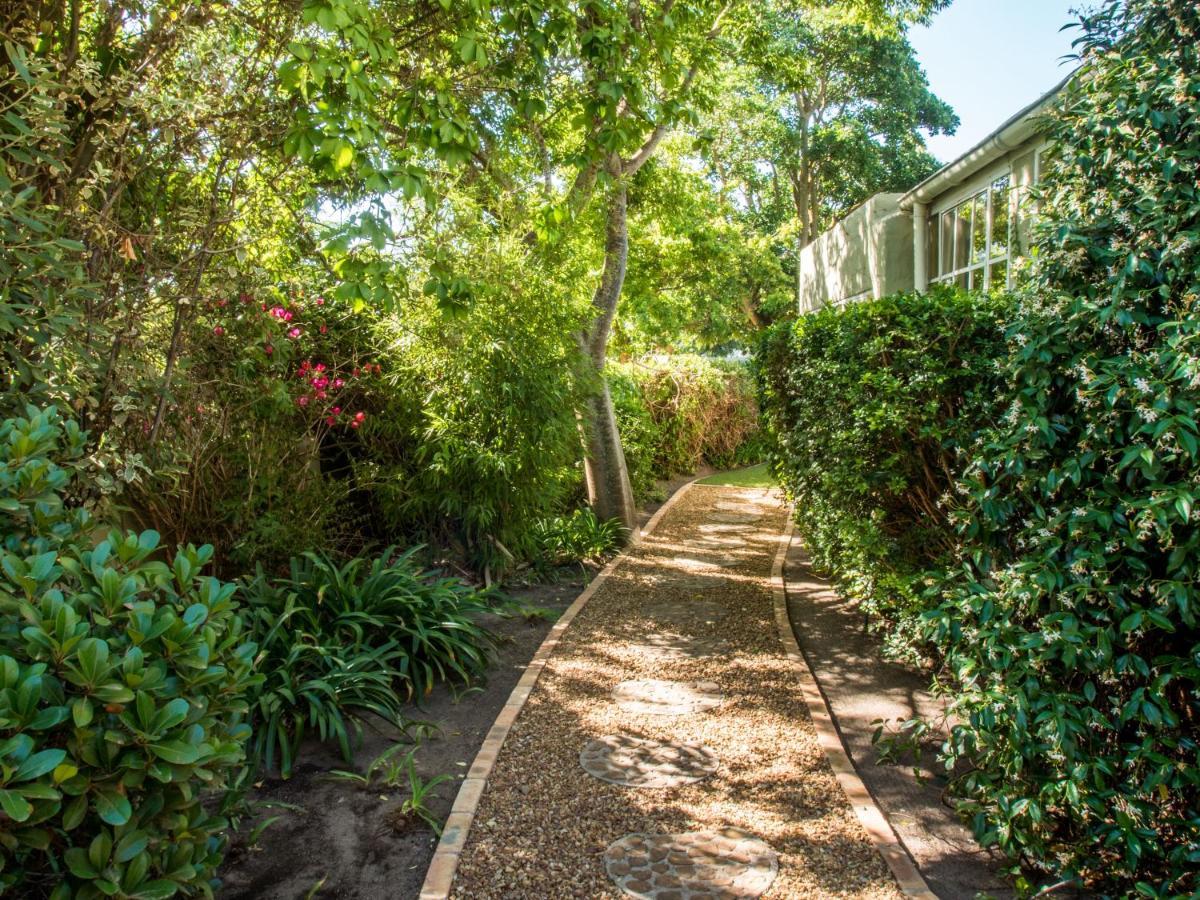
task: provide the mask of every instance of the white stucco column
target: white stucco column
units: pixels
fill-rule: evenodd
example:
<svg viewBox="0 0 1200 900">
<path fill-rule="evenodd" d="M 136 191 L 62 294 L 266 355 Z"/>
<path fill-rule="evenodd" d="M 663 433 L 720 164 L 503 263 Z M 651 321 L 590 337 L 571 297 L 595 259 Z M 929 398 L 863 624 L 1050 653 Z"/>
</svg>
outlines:
<svg viewBox="0 0 1200 900">
<path fill-rule="evenodd" d="M 928 224 L 929 204 L 921 202 L 914 202 L 913 209 L 914 261 L 913 259 L 914 284 L 915 290 L 922 293 L 926 291 L 929 283 L 928 262 Z"/>
</svg>

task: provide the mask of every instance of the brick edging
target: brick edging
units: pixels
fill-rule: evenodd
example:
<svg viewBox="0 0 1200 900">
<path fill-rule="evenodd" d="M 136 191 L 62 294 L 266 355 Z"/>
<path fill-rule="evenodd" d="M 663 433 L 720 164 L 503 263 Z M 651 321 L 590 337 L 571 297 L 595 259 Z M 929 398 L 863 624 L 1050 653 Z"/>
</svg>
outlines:
<svg viewBox="0 0 1200 900">
<path fill-rule="evenodd" d="M 779 547 L 771 573 L 776 622 L 787 658 L 794 664 L 802 692 L 821 747 L 842 789 L 871 840 L 889 868 L 904 896 L 938 900 L 862 781 L 845 748 L 829 707 L 797 640 L 788 614 L 786 588 L 783 570 L 795 527 L 789 515 L 788 525 L 779 540 Z"/>
<path fill-rule="evenodd" d="M 556 648 L 566 629 L 600 587 L 627 558 L 627 552 L 623 551 L 611 560 L 566 610 L 551 629 L 526 668 L 485 738 L 458 792 L 431 862 L 419 896 L 420 900 L 448 900 L 465 842 L 479 805 L 486 783 L 509 731 L 529 697 L 547 661 Z M 635 538 L 634 542 L 653 531 L 667 511 L 696 484 L 694 479 L 679 488 L 655 513 Z"/>
</svg>

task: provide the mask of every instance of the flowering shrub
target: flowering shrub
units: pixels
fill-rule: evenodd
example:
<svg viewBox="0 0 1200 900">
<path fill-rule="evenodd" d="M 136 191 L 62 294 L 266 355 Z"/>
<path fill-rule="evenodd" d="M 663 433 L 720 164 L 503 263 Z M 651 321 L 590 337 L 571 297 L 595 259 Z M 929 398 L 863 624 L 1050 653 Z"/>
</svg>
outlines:
<svg viewBox="0 0 1200 900">
<path fill-rule="evenodd" d="M 1085 70 L 1060 100 L 1049 130 L 1055 148 L 1042 191 L 1043 219 L 1031 298 L 1012 327 L 1013 350 L 1004 362 L 1012 406 L 969 472 L 971 503 L 962 516 L 963 535 L 971 542 L 967 574 L 928 619 L 926 633 L 945 653 L 948 694 L 958 721 L 948 747 L 948 763 L 969 762 L 971 768 L 955 785 L 984 840 L 1061 878 L 1121 896 L 1176 897 L 1200 894 L 1200 426 L 1200 208 L 1196 190 L 1200 175 L 1200 7 L 1190 0 L 1110 1 L 1084 23 Z"/>
<path fill-rule="evenodd" d="M 903 656 L 920 656 L 928 649 L 915 641 L 915 627 L 928 602 L 922 598 L 925 569 L 951 561 L 959 542 L 948 516 L 961 502 L 953 488 L 965 465 L 964 452 L 996 411 L 1002 391 L 993 361 L 1004 350 L 1003 327 L 1011 305 L 1006 299 L 977 297 L 945 288 L 830 308 L 777 325 L 763 337 L 758 375 L 773 468 L 795 506 L 796 527 L 817 564 L 833 574 L 839 590 L 860 601 L 865 612 L 880 617 L 890 651 Z"/>
<path fill-rule="evenodd" d="M 212 894 L 209 882 L 224 853 L 228 821 L 209 810 L 206 799 L 227 784 L 243 765 L 247 707 L 243 693 L 252 683 L 253 645 L 244 640 L 231 585 L 199 574 L 212 555 L 211 546 L 180 548 L 170 565 L 152 558 L 158 549 L 157 533 L 111 535 L 94 547 L 87 515 L 64 507 L 61 497 L 86 436 L 54 411 L 29 410 L 28 416 L 0 424 L 0 793 L 0 887 L 16 896 L 165 898 L 177 894 Z"/>
<path fill-rule="evenodd" d="M 272 568 L 284 567 L 297 548 L 360 547 L 360 521 L 349 500 L 354 485 L 330 471 L 345 468 L 343 447 L 357 445 L 359 432 L 368 428 L 383 379 L 383 366 L 363 348 L 364 323 L 343 304 L 297 286 L 286 289 L 246 289 L 207 300 L 189 332 L 179 365 L 182 373 L 155 447 L 153 472 L 125 488 L 122 501 L 133 510 L 135 520 L 160 530 L 171 540 L 201 539 L 216 546 L 228 574 L 243 572 L 260 562 Z M 152 419 L 128 422 L 149 435 Z"/>
</svg>

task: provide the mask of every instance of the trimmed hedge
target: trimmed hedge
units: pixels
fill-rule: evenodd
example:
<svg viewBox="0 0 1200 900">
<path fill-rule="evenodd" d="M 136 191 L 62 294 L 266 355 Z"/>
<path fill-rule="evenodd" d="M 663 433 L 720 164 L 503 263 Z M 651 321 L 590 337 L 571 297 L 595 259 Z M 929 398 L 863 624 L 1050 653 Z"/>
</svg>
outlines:
<svg viewBox="0 0 1200 900">
<path fill-rule="evenodd" d="M 655 481 L 694 472 L 706 464 L 721 469 L 758 462 L 763 452 L 753 380 L 745 363 L 713 359 L 696 355 L 682 354 L 670 356 L 654 356 L 629 362 L 610 363 L 607 374 L 635 495 L 644 498 L 655 495 Z"/>
<path fill-rule="evenodd" d="M 1084 24 L 1085 72 L 1061 98 L 1049 131 L 1055 149 L 1041 190 L 1043 217 L 1030 300 L 1010 330 L 1012 352 L 1005 362 L 1012 405 L 969 471 L 970 506 L 961 520 L 971 563 L 928 622 L 927 636 L 942 648 L 952 713 L 958 718 L 946 759 L 974 767 L 956 786 L 984 839 L 1058 877 L 1122 896 L 1172 897 L 1200 895 L 1200 438 L 1200 116 L 1200 8 L 1191 0 L 1134 0 L 1107 4 Z"/>
<path fill-rule="evenodd" d="M 914 633 L 927 601 L 922 599 L 925 571 L 952 558 L 958 540 L 948 516 L 958 501 L 952 488 L 962 467 L 960 448 L 970 447 L 982 425 L 996 412 L 999 381 L 993 361 L 1002 352 L 1004 319 L 1012 303 L 942 289 L 923 294 L 902 295 L 822 311 L 774 326 L 763 336 L 758 373 L 766 427 L 773 440 L 771 466 L 794 504 L 797 527 L 816 564 L 834 577 L 840 590 L 860 600 L 865 611 L 880 618 L 891 649 L 900 655 L 917 656 L 923 648 Z"/>
<path fill-rule="evenodd" d="M 1190 0 L 1111 1 L 1083 21 L 1084 73 L 1065 91 L 1053 115 L 1033 266 L 1001 347 L 995 332 L 1004 301 L 934 295 L 826 311 L 773 334 L 764 345 L 762 386 L 778 472 L 798 501 L 802 533 L 844 587 L 894 619 L 903 646 L 941 660 L 937 678 L 954 725 L 943 753 L 953 791 L 982 841 L 1010 855 L 1019 891 L 1074 883 L 1106 896 L 1200 897 L 1200 425 L 1200 9 Z M 985 327 L 960 345 L 946 312 Z"/>
</svg>

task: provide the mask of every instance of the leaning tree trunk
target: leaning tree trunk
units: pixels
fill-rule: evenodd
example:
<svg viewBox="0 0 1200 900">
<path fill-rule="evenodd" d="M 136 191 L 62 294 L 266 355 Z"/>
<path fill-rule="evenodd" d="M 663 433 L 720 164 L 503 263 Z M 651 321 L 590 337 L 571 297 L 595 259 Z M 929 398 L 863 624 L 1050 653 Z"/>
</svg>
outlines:
<svg viewBox="0 0 1200 900">
<path fill-rule="evenodd" d="M 593 297 L 593 320 L 581 337 L 582 349 L 600 378 L 601 389 L 589 398 L 584 409 L 584 422 L 586 451 L 585 468 L 589 500 L 597 517 L 602 520 L 616 519 L 633 535 L 637 524 L 634 498 L 610 392 L 603 375 L 608 341 L 624 282 L 628 260 L 627 188 L 623 178 L 618 174 L 610 196 L 606 228 L 605 264 L 600 284 Z"/>
</svg>

